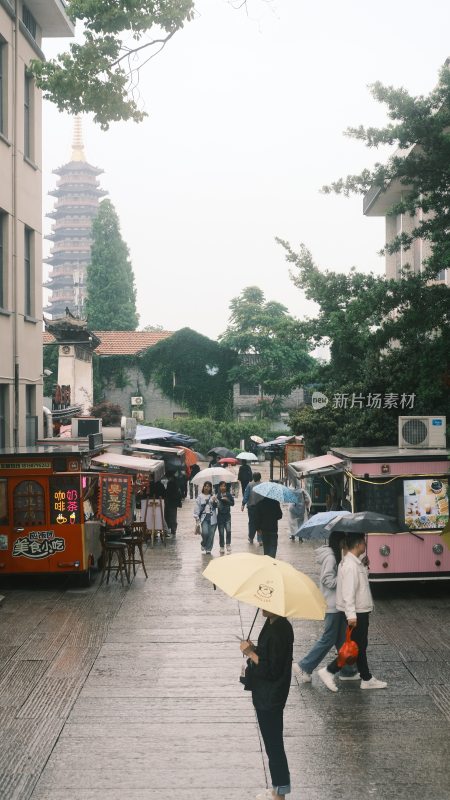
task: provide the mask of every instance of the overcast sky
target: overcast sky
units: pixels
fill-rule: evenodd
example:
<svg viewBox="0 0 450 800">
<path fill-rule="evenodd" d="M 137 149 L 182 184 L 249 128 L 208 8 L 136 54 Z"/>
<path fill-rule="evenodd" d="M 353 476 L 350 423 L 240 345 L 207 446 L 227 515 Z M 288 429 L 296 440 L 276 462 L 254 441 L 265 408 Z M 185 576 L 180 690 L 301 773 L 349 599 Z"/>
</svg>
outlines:
<svg viewBox="0 0 450 800">
<path fill-rule="evenodd" d="M 249 285 L 260 285 L 268 299 L 284 303 L 292 314 L 300 318 L 314 310 L 290 281 L 282 249 L 274 241 L 275 235 L 288 240 L 294 248 L 304 241 L 321 267 L 347 271 L 352 266 L 382 273 L 385 265 L 377 253 L 384 241 L 384 220 L 363 217 L 361 197 L 347 199 L 319 194 L 321 185 L 371 164 L 381 156 L 341 134 L 349 124 L 384 124 L 384 109 L 373 100 L 366 86 L 377 80 L 418 93 L 428 93 L 436 83 L 439 69 L 449 54 L 450 4 L 447 0 L 363 3 L 359 0 L 314 0 L 248 0 L 249 14 L 236 10 L 225 0 L 197 0 L 197 17 L 178 33 L 163 52 L 146 66 L 140 76 L 140 105 L 150 114 L 144 123 L 113 123 L 105 133 L 88 118 L 83 122 L 87 161 L 105 170 L 100 182 L 119 213 L 123 236 L 130 249 L 136 284 L 140 327 L 157 323 L 172 331 L 187 326 L 215 339 L 227 326 L 230 300 Z M 45 195 L 57 182 L 52 170 L 70 159 L 73 119 L 44 103 L 44 212 L 53 208 L 54 199 Z M 66 47 L 69 40 L 44 42 L 48 57 Z M 50 232 L 51 220 L 44 220 L 45 232 Z"/>
</svg>

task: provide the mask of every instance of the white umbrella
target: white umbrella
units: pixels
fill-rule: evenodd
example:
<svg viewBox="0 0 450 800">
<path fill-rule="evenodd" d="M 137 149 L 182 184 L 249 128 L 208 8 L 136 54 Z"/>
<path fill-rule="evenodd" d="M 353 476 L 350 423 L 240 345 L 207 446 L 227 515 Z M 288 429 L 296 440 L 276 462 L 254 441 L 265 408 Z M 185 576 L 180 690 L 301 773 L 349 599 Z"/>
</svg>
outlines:
<svg viewBox="0 0 450 800">
<path fill-rule="evenodd" d="M 202 485 L 204 482 L 209 481 L 214 485 L 216 485 L 223 481 L 227 483 L 233 483 L 237 482 L 237 478 L 234 472 L 230 469 L 217 466 L 219 467 L 212 467 L 202 470 L 196 474 L 192 480 L 192 484 Z"/>
<path fill-rule="evenodd" d="M 248 452 L 241 452 L 235 457 L 239 460 L 248 461 L 258 461 L 257 456 L 255 456 L 255 454 Z"/>
</svg>

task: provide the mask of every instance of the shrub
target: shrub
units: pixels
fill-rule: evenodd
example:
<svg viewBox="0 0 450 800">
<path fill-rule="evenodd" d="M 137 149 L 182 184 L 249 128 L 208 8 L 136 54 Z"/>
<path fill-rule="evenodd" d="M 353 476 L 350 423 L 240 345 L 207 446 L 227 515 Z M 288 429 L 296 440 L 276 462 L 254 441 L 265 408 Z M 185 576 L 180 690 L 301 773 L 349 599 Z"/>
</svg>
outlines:
<svg viewBox="0 0 450 800">
<path fill-rule="evenodd" d="M 99 417 L 105 426 L 112 426 L 119 425 L 123 414 L 121 407 L 117 404 L 107 401 L 102 401 L 95 404 L 90 408 L 90 414 L 95 417 Z"/>
</svg>

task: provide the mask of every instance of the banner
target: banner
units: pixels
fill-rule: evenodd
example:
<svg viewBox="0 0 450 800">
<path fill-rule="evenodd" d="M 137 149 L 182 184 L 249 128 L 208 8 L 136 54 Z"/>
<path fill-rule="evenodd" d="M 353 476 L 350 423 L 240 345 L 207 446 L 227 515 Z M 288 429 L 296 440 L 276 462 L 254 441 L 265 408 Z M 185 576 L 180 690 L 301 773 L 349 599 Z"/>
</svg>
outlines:
<svg viewBox="0 0 450 800">
<path fill-rule="evenodd" d="M 99 478 L 99 492 L 98 515 L 99 519 L 109 526 L 118 526 L 130 518 L 132 484 L 130 476 L 114 474 L 101 474 Z"/>
</svg>

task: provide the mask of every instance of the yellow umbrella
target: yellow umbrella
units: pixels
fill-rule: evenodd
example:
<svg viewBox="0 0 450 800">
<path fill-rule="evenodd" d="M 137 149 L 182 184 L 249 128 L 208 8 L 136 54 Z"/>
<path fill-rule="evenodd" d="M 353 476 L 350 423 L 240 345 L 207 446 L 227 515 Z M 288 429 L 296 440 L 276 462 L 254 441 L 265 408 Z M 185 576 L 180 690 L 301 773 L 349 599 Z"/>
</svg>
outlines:
<svg viewBox="0 0 450 800">
<path fill-rule="evenodd" d="M 250 553 L 237 553 L 224 558 L 211 560 L 202 574 L 209 580 L 230 596 L 239 600 L 281 616 L 308 619 L 323 620 L 326 610 L 326 602 L 321 592 L 310 578 L 287 563 L 268 556 L 255 555 Z"/>
</svg>

